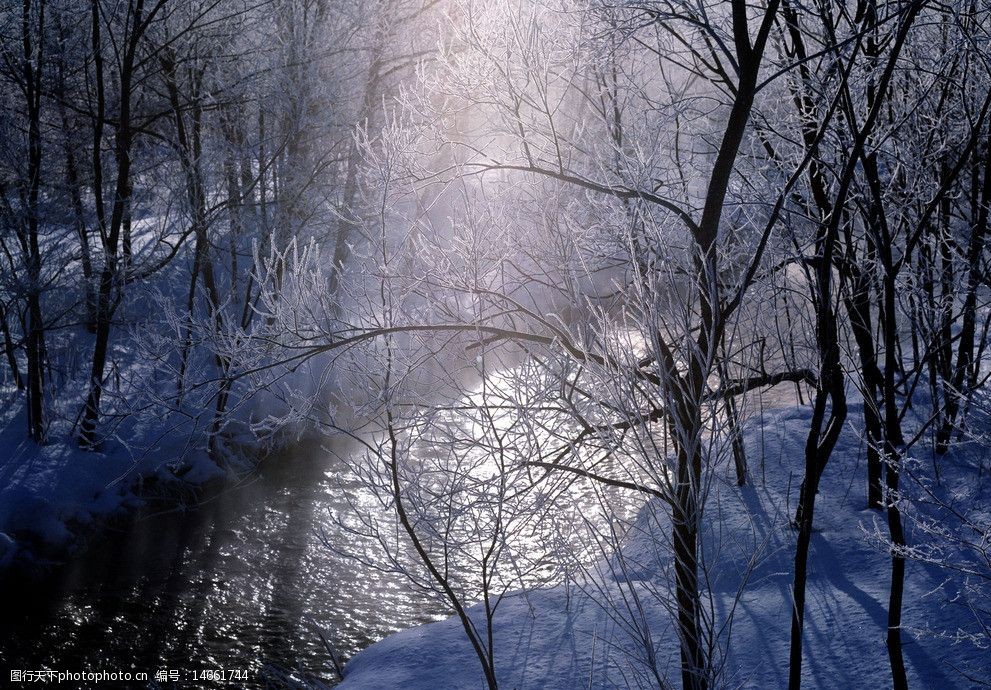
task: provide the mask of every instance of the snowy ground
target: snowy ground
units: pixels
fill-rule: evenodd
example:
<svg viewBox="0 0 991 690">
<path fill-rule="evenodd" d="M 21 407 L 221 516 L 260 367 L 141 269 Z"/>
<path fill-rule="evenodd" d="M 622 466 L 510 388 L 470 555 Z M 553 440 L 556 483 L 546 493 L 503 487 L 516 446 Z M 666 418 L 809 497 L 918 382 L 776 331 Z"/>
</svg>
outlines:
<svg viewBox="0 0 991 690">
<path fill-rule="evenodd" d="M 45 309 L 72 321 L 65 325 L 54 323 L 46 344 L 50 363 L 45 397 L 46 443 L 40 447 L 27 438 L 25 393 L 16 391 L 6 366 L 0 372 L 0 570 L 16 559 L 35 561 L 46 553 L 57 555 L 76 544 L 88 526 L 136 506 L 142 497 L 186 495 L 207 481 L 225 474 L 206 454 L 206 432 L 214 406 L 206 400 L 215 387 L 188 394 L 181 409 L 175 402 L 177 378 L 174 369 L 180 338 L 164 313 L 185 301 L 186 272 L 161 271 L 142 283 L 130 286 L 115 314 L 98 430 L 104 440 L 99 452 L 83 451 L 77 445 L 78 426 L 88 389 L 95 336 L 78 323 L 81 268 L 77 260 L 69 261 L 44 295 Z M 133 230 L 136 262 L 152 261 L 151 251 L 162 251 L 160 232 L 173 241 L 177 236 L 168 234 L 170 217 L 137 214 Z M 188 390 L 200 379 L 215 376 L 211 353 L 193 348 L 185 381 Z M 53 224 L 49 241 L 62 240 L 72 229 Z M 188 250 L 173 260 L 176 270 L 191 263 Z M 18 362 L 23 373 L 25 360 Z"/>
<path fill-rule="evenodd" d="M 733 485 L 728 468 L 714 485 L 707 508 L 705 554 L 712 566 L 711 608 L 722 622 L 736 603 L 723 681 L 726 687 L 771 688 L 786 687 L 794 536 L 787 523 L 793 512 L 804 461 L 802 452 L 809 419 L 808 407 L 771 412 L 749 424 L 746 438 L 753 483 L 741 489 Z M 860 407 L 852 406 L 844 438 L 826 469 L 816 508 L 805 629 L 804 688 L 890 688 L 890 669 L 884 644 L 890 561 L 876 534 L 887 534 L 882 514 L 865 509 L 863 445 L 856 429 L 861 426 Z M 512 594 L 500 606 L 495 620 L 496 664 L 501 687 L 564 689 L 648 686 L 639 649 L 630 636 L 624 607 L 603 606 L 607 599 L 617 602 L 622 591 L 606 562 L 598 565 L 600 589 L 572 585 Z M 959 630 L 974 631 L 976 622 L 969 605 L 983 605 L 963 590 L 963 575 L 951 569 L 910 560 L 907 569 L 904 648 L 910 688 L 968 688 L 977 684 L 966 676 L 991 681 L 991 653 L 968 640 L 958 641 Z M 394 688 L 476 688 L 485 686 L 478 662 L 456 618 L 394 634 L 356 655 L 346 666 L 343 690 Z M 677 646 L 669 615 L 650 593 L 666 586 L 658 575 L 671 564 L 657 561 L 650 534 L 665 525 L 664 513 L 651 503 L 642 511 L 624 552 L 656 644 L 660 668 L 674 687 L 680 687 Z M 934 492 L 973 511 L 987 510 L 991 496 L 988 472 L 979 473 L 972 463 L 986 460 L 986 449 L 969 449 L 941 459 L 942 484 Z M 916 515 L 929 517 L 953 530 L 952 517 L 923 506 Z M 920 544 L 931 538 L 909 524 L 909 543 Z M 921 445 L 914 452 L 917 462 L 933 462 Z M 748 576 L 747 559 L 758 550 L 760 559 Z M 991 591 L 976 590 L 986 608 Z M 922 490 L 906 486 L 906 495 Z"/>
<path fill-rule="evenodd" d="M 223 473 L 202 451 L 182 447 L 190 441 L 186 435 L 171 433 L 167 422 L 151 427 L 127 427 L 128 441 L 126 445 L 117 439 L 109 439 L 100 452 L 83 451 L 76 446 L 70 428 L 60 420 L 50 429 L 50 442 L 40 447 L 27 438 L 24 406 L 14 389 L 0 390 L 6 410 L 0 417 L 0 448 L 6 449 L 0 456 L 0 569 L 16 560 L 37 560 L 40 552 L 72 548 L 88 526 L 137 505 L 153 481 L 157 492 L 176 492 L 194 487 Z M 183 470 L 181 479 L 173 472 L 180 466 Z"/>
</svg>

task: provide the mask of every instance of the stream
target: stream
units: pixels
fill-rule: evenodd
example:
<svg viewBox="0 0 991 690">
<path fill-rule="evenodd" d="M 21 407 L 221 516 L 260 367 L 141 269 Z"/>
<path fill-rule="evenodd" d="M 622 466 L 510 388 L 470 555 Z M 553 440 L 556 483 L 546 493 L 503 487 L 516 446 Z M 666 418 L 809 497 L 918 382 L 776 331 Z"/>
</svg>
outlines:
<svg viewBox="0 0 991 690">
<path fill-rule="evenodd" d="M 447 616 L 442 606 L 410 588 L 400 574 L 387 574 L 348 558 L 323 542 L 349 549 L 369 547 L 334 529 L 333 512 L 351 509 L 342 494 L 350 489 L 340 456 L 312 443 L 269 457 L 250 478 L 228 487 L 193 509 L 164 511 L 145 508 L 99 536 L 42 577 L 19 577 L 4 583 L 0 609 L 0 664 L 4 685 L 8 669 L 143 672 L 153 681 L 157 671 L 180 671 L 179 682 L 164 682 L 150 687 L 310 687 L 333 684 L 337 677 L 327 645 L 341 661 L 391 632 Z M 100 683 L 92 687 L 149 687 L 149 683 Z M 76 681 L 61 687 L 89 687 Z"/>
<path fill-rule="evenodd" d="M 164 510 L 150 504 L 88 541 L 84 548 L 55 565 L 44 576 L 6 576 L 0 588 L 0 686 L 10 670 L 147 672 L 150 682 L 108 683 L 71 682 L 60 687 L 226 687 L 314 688 L 331 686 L 340 679 L 335 666 L 390 633 L 449 616 L 447 608 L 410 584 L 403 575 L 373 567 L 383 559 L 378 543 L 341 530 L 333 516 L 387 510 L 349 472 L 344 457 L 357 452 L 357 445 L 336 440 L 325 444 L 307 442 L 268 457 L 248 478 L 226 486 L 193 508 Z M 596 493 L 586 483 L 566 481 L 573 505 L 585 516 L 598 503 Z M 612 514 L 633 518 L 643 499 L 615 491 Z M 768 397 L 769 408 L 795 403 L 794 391 L 780 387 Z M 154 682 L 156 672 L 177 672 L 179 681 Z"/>
</svg>

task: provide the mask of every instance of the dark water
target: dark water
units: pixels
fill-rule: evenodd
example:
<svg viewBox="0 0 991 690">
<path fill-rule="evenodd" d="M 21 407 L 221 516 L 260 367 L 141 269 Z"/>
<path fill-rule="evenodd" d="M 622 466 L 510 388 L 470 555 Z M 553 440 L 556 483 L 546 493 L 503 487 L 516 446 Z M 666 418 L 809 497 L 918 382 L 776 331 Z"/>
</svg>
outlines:
<svg viewBox="0 0 991 690">
<path fill-rule="evenodd" d="M 343 462 L 314 443 L 266 460 L 255 474 L 190 510 L 163 512 L 148 507 L 43 576 L 8 578 L 0 592 L 0 687 L 6 687 L 10 669 L 37 670 L 145 672 L 154 680 L 156 671 L 180 671 L 180 682 L 162 682 L 161 687 L 318 687 L 338 679 L 321 634 L 339 661 L 393 631 L 438 618 L 446 611 L 410 587 L 400 575 L 383 573 L 327 548 L 323 538 L 339 548 L 375 550 L 335 528 L 333 512 L 352 510 L 345 496 L 359 488 L 345 477 Z M 148 687 L 148 683 L 74 682 L 56 687 Z M 230 680 L 211 680 L 212 671 L 222 671 Z"/>
</svg>

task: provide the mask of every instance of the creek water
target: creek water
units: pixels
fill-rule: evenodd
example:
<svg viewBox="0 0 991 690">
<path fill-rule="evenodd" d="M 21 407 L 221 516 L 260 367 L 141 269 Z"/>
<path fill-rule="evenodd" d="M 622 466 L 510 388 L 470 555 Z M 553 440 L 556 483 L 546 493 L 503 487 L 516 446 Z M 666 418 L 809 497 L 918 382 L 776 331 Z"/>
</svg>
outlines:
<svg viewBox="0 0 991 690">
<path fill-rule="evenodd" d="M 160 687 L 310 687 L 333 683 L 337 678 L 328 645 L 339 661 L 392 632 L 447 615 L 437 602 L 409 587 L 401 575 L 386 573 L 347 557 L 333 548 L 362 549 L 373 559 L 373 547 L 335 529 L 334 513 L 351 509 L 346 495 L 361 489 L 348 479 L 339 455 L 314 442 L 268 458 L 250 478 L 224 488 L 192 509 L 162 512 L 148 506 L 92 540 L 79 552 L 41 574 L 9 576 L 0 596 L 0 686 L 6 685 L 8 669 L 147 673 L 153 682 L 157 671 L 180 671 L 180 683 L 162 682 Z M 158 687 L 148 683 L 101 683 L 91 687 Z M 76 681 L 60 687 L 90 687 L 91 683 Z"/>
<path fill-rule="evenodd" d="M 411 585 L 403 575 L 383 569 L 379 544 L 340 529 L 334 516 L 353 515 L 355 510 L 388 512 L 348 470 L 346 459 L 357 447 L 336 442 L 303 444 L 267 458 L 249 478 L 229 485 L 191 509 L 162 511 L 150 505 L 89 541 L 85 548 L 39 575 L 7 577 L 0 584 L 0 688 L 11 670 L 143 672 L 153 680 L 157 671 L 179 671 L 179 683 L 67 683 L 60 687 L 247 687 L 306 688 L 331 686 L 339 677 L 334 666 L 387 634 L 451 614 L 444 605 Z M 566 480 L 568 499 L 585 520 L 593 514 L 601 499 L 587 483 Z M 611 492 L 609 515 L 632 519 L 644 498 L 621 491 Z M 776 407 L 796 404 L 794 389 L 770 390 L 760 406 Z"/>
</svg>

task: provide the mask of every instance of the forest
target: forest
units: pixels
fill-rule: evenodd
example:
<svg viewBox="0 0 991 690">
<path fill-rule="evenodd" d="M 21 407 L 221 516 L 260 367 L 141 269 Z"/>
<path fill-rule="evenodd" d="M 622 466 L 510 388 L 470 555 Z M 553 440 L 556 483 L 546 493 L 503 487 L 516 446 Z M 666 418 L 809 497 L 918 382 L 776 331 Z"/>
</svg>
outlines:
<svg viewBox="0 0 991 690">
<path fill-rule="evenodd" d="M 989 688 L 991 680 L 991 4 L 960 0 L 3 0 L 0 14 L 0 571 L 0 666 L 58 670 L 247 668 L 216 687 L 473 688 Z M 195 519 L 263 476 L 267 483 L 206 537 L 255 529 L 256 550 L 216 544 L 205 576 L 186 535 L 174 546 L 164 522 Z M 240 577 L 216 565 L 217 556 L 252 564 L 250 593 L 274 579 L 257 625 L 289 655 L 275 662 L 251 621 L 231 629 L 203 616 Z M 183 604 L 161 632 L 137 617 L 162 592 Z M 299 492 L 318 497 L 300 513 L 278 513 Z M 134 561 L 139 572 L 123 590 L 106 588 Z M 296 627 L 269 630 L 274 610 Z M 96 629 L 80 652 L 80 620 Z M 330 600 L 342 618 L 321 619 Z"/>
</svg>

